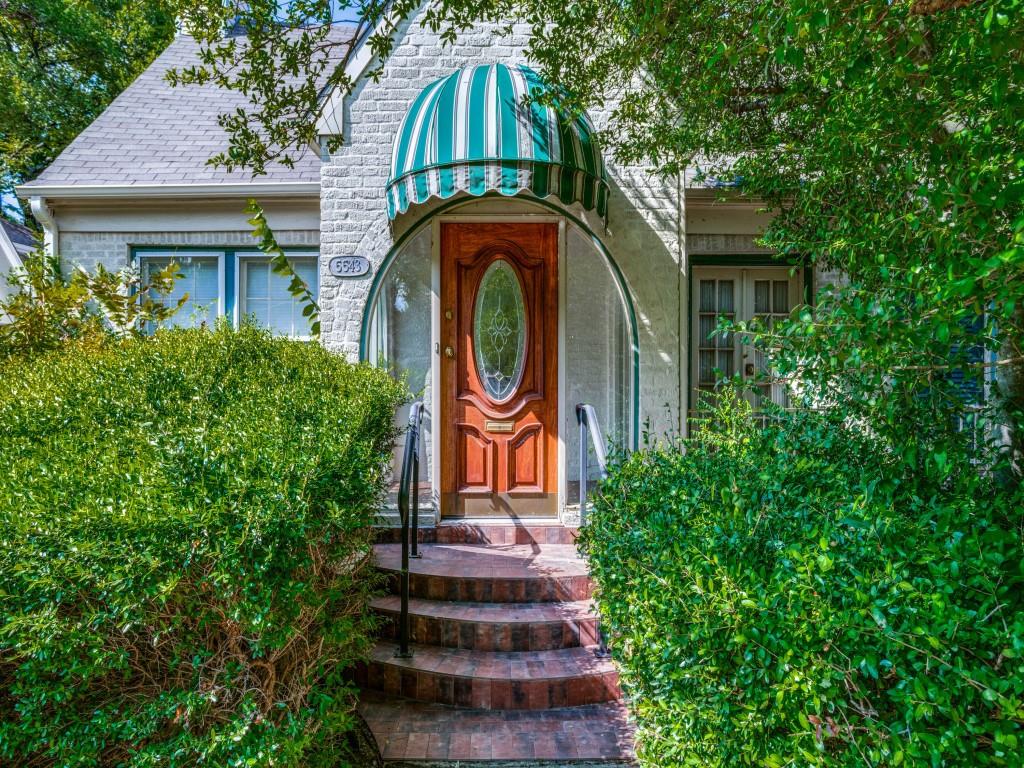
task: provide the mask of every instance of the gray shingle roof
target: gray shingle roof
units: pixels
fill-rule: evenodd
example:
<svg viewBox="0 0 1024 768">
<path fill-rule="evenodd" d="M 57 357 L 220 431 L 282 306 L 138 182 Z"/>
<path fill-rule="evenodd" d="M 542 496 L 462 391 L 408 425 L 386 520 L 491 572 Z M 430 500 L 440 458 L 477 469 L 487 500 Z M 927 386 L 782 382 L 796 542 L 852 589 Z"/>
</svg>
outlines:
<svg viewBox="0 0 1024 768">
<path fill-rule="evenodd" d="M 16 248 L 20 246 L 30 250 L 35 248 L 38 244 L 31 230 L 24 226 L 10 221 L 6 219 L 0 218 L 0 224 Z"/>
<path fill-rule="evenodd" d="M 313 151 L 305 151 L 296 161 L 293 170 L 278 164 L 268 166 L 265 174 L 254 178 L 248 171 L 228 171 L 205 164 L 209 157 L 227 148 L 227 135 L 217 122 L 217 117 L 246 104 L 244 95 L 212 85 L 172 87 L 165 79 L 167 70 L 199 64 L 199 44 L 190 36 L 178 35 L 158 58 L 87 128 L 34 180 L 24 186 L 26 193 L 33 186 L 201 184 L 260 182 L 319 182 L 321 162 Z"/>
</svg>

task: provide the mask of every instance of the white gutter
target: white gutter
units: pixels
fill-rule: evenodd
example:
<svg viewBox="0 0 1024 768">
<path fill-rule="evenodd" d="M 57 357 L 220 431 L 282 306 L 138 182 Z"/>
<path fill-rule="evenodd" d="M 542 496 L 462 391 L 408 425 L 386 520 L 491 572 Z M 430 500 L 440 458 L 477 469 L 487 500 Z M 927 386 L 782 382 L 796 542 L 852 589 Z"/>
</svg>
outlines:
<svg viewBox="0 0 1024 768">
<path fill-rule="evenodd" d="M 52 257 L 57 255 L 59 233 L 57 224 L 52 214 L 51 209 L 47 206 L 45 198 L 40 196 L 29 197 L 30 209 L 33 215 L 43 228 L 44 236 L 44 250 L 46 254 Z"/>
<path fill-rule="evenodd" d="M 320 182 L 268 182 L 187 184 L 63 185 L 22 185 L 15 190 L 20 198 L 32 200 L 49 198 L 72 199 L 107 198 L 248 198 L 320 196 Z"/>
</svg>

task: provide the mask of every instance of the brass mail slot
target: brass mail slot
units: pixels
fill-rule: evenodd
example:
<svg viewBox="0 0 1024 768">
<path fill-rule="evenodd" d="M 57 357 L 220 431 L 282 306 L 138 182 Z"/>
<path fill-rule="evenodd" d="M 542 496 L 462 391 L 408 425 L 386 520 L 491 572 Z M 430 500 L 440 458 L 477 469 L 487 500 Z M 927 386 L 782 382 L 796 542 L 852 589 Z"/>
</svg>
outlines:
<svg viewBox="0 0 1024 768">
<path fill-rule="evenodd" d="M 512 433 L 514 430 L 514 421 L 501 421 L 485 420 L 485 430 L 490 433 Z"/>
</svg>

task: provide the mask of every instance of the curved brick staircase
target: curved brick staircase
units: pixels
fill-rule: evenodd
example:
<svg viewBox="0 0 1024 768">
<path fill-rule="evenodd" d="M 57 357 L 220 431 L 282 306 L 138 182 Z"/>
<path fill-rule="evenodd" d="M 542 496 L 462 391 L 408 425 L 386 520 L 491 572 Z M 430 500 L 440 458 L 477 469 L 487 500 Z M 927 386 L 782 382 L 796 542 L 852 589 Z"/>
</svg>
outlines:
<svg viewBox="0 0 1024 768">
<path fill-rule="evenodd" d="M 597 622 L 591 601 L 591 582 L 574 546 L 575 530 L 560 526 L 460 525 L 421 530 L 421 559 L 411 561 L 410 606 L 413 657 L 405 659 L 394 656 L 400 600 L 397 596 L 400 544 L 384 543 L 377 545 L 378 566 L 388 574 L 391 594 L 374 602 L 374 609 L 385 618 L 383 634 L 359 680 L 364 692 L 361 709 L 388 761 L 415 763 L 526 761 L 551 764 L 584 763 L 630 764 L 633 740 L 611 661 L 597 654 Z"/>
</svg>

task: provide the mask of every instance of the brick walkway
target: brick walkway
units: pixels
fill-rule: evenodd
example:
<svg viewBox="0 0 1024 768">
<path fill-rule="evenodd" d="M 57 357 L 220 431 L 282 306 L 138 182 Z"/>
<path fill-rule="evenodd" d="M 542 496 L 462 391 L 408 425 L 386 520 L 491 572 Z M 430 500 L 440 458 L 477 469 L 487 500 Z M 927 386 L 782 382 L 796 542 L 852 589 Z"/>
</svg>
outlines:
<svg viewBox="0 0 1024 768">
<path fill-rule="evenodd" d="M 361 709 L 388 761 L 403 761 L 403 765 L 441 761 L 478 762 L 525 761 L 552 766 L 575 761 L 617 761 L 623 765 L 632 759 L 632 734 L 612 663 L 596 653 L 597 623 L 590 600 L 591 582 L 572 542 L 575 532 L 558 526 L 517 527 L 508 525 L 480 526 L 457 525 L 424 531 L 423 558 L 411 562 L 412 659 L 395 658 L 396 628 L 400 602 L 396 595 L 400 548 L 396 543 L 377 546 L 378 566 L 387 573 L 394 593 L 373 603 L 385 621 L 383 636 L 358 680 L 365 690 Z"/>
<path fill-rule="evenodd" d="M 476 709 L 461 709 L 433 704 L 393 701 L 370 692 L 364 699 L 362 711 L 372 727 L 384 754 L 385 760 L 540 760 L 547 761 L 620 759 L 631 752 L 632 732 L 626 720 L 625 710 L 620 703 L 601 704 L 514 713 Z"/>
</svg>

